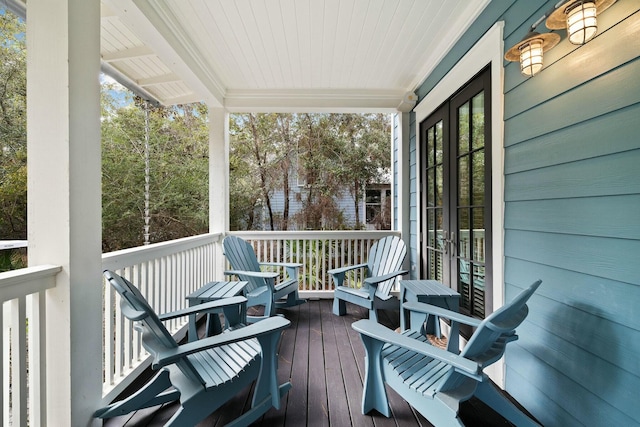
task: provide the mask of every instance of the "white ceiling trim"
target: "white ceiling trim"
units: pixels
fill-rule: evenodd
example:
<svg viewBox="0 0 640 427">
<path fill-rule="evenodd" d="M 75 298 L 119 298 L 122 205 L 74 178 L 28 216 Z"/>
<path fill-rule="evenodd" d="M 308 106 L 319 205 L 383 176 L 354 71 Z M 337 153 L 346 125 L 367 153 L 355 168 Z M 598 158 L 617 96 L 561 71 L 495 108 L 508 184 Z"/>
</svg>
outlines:
<svg viewBox="0 0 640 427">
<path fill-rule="evenodd" d="M 252 90 L 230 89 L 226 94 L 224 107 L 231 112 L 337 112 L 345 113 L 362 112 L 382 112 L 389 113 L 396 112 L 405 98 L 405 92 L 396 90 L 355 90 L 351 89 L 331 90 L 324 89 L 312 90 L 297 90 L 293 89 L 273 90 Z"/>
</svg>

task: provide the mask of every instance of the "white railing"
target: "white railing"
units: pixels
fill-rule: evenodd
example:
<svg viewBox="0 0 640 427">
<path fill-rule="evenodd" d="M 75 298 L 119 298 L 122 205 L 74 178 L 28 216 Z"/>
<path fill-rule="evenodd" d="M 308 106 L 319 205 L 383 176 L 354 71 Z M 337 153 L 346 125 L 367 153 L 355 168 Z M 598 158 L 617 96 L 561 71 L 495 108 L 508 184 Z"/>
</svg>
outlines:
<svg viewBox="0 0 640 427">
<path fill-rule="evenodd" d="M 186 296 L 207 282 L 222 278 L 222 272 L 218 272 L 220 234 L 208 234 L 103 254 L 103 269 L 113 270 L 138 286 L 156 312 L 161 313 L 178 310 L 186 307 Z M 119 302 L 114 290 L 104 283 L 104 356 L 103 401 L 108 402 L 120 393 L 137 375 L 149 365 L 148 354 L 142 346 L 138 333 L 133 330 L 132 325 L 121 313 Z M 167 329 L 179 338 L 186 332 L 187 317 L 166 322 Z"/>
<path fill-rule="evenodd" d="M 4 426 L 45 425 L 46 391 L 46 370 L 45 343 L 47 330 L 44 317 L 45 311 L 45 290 L 55 287 L 55 276 L 62 268 L 57 266 L 38 266 L 0 273 L 0 318 L 2 335 L 0 356 L 2 360 L 0 371 L 0 380 L 3 388 L 0 394 L 0 418 Z"/>
<path fill-rule="evenodd" d="M 297 231 L 276 232 L 266 231 L 258 232 L 254 231 L 230 232 L 252 243 L 259 261 L 264 262 L 297 262 L 303 264 L 300 273 L 300 294 L 305 297 L 332 297 L 333 285 L 331 278 L 326 271 L 338 267 L 363 263 L 367 261 L 367 255 L 372 244 L 382 237 L 390 235 L 401 235 L 397 231 Z M 362 271 L 356 271 L 354 280 L 361 280 Z"/>
</svg>

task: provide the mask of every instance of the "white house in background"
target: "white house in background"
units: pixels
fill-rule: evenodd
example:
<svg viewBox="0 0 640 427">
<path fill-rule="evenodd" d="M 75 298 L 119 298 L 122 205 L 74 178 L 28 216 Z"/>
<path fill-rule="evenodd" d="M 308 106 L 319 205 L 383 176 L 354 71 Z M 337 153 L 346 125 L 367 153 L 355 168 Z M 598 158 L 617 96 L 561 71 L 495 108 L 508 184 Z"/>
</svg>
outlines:
<svg viewBox="0 0 640 427">
<path fill-rule="evenodd" d="M 354 198 L 346 188 L 335 196 L 337 208 L 342 212 L 342 221 L 346 227 L 355 227 L 357 214 L 361 228 L 368 230 L 379 230 L 390 229 L 391 207 L 391 186 L 387 183 L 369 185 L 365 190 L 365 194 L 360 198 L 358 212 L 356 213 Z M 295 218 L 302 210 L 305 197 L 306 187 L 302 185 L 293 185 L 291 189 L 289 199 L 289 230 L 302 230 Z M 278 219 L 282 218 L 284 210 L 284 194 L 283 190 L 276 190 L 271 197 L 271 206 L 276 222 L 276 228 L 278 228 Z M 266 207 L 263 205 L 257 208 L 255 225 L 255 229 L 268 229 L 268 213 Z"/>
</svg>

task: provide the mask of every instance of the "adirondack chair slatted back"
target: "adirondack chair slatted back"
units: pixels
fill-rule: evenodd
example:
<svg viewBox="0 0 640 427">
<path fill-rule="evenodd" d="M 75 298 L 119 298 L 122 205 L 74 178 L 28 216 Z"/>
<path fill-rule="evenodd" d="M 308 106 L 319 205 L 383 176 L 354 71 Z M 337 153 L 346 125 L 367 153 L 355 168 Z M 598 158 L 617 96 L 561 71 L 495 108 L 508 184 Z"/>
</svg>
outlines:
<svg viewBox="0 0 640 427">
<path fill-rule="evenodd" d="M 135 323 L 134 328 L 142 333 L 142 346 L 155 358 L 160 352 L 170 349 L 179 347 L 178 345 L 159 319 L 157 315 L 137 288 L 130 282 L 126 279 L 108 270 L 104 270 L 104 275 L 113 288 L 117 291 L 121 298 L 121 308 L 124 315 L 130 320 Z M 184 375 L 195 381 L 205 384 L 205 380 L 198 374 L 196 370 L 186 357 L 176 362 L 176 366 L 182 371 Z"/>
<path fill-rule="evenodd" d="M 260 271 L 260 265 L 255 254 L 255 252 L 251 244 L 240 238 L 235 236 L 227 236 L 223 241 L 223 251 L 231 266 L 232 270 L 245 271 L 251 271 L 255 272 Z M 265 285 L 264 279 L 246 275 L 239 275 L 239 280 L 249 282 L 245 289 L 246 292 L 251 292 L 257 288 Z"/>
<path fill-rule="evenodd" d="M 387 236 L 377 241 L 371 248 L 367 262 L 368 268 L 367 277 L 381 276 L 396 271 L 401 270 L 406 254 L 406 247 L 402 239 L 396 236 Z M 388 299 L 392 287 L 395 282 L 394 278 L 378 284 L 376 292 L 376 296 L 382 299 Z"/>
<path fill-rule="evenodd" d="M 528 312 L 527 301 L 542 282 L 538 280 L 522 292 L 513 300 L 484 319 L 478 327 L 461 353 L 463 357 L 473 360 L 483 368 L 497 361 L 503 356 L 507 343 L 518 339 L 515 330 L 527 316 Z M 446 378 L 437 390 L 449 390 L 457 388 L 466 379 L 463 375 L 456 373 L 451 367 Z"/>
</svg>

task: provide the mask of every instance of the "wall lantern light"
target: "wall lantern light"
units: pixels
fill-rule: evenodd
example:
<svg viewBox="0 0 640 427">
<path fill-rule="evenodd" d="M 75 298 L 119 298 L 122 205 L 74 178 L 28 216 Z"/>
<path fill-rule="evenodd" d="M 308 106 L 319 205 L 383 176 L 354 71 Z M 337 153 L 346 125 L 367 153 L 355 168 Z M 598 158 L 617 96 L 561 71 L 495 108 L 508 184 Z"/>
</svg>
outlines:
<svg viewBox="0 0 640 427">
<path fill-rule="evenodd" d="M 553 33 L 549 33 L 541 34 L 532 30 L 518 43 L 505 53 L 505 59 L 512 61 L 520 61 L 521 71 L 525 76 L 533 76 L 541 70 L 543 65 L 543 53 L 558 44 L 560 40 L 560 35 Z"/>
<path fill-rule="evenodd" d="M 550 14 L 546 21 L 547 28 L 554 30 L 562 29 L 566 28 L 569 40 L 572 44 L 579 45 L 584 44 L 593 38 L 597 32 L 597 16 L 617 1 L 615 0 L 570 0 L 563 3 Z"/>
</svg>

